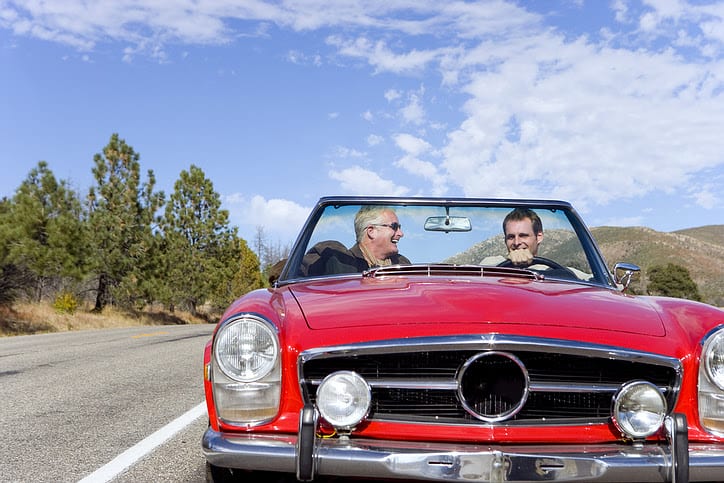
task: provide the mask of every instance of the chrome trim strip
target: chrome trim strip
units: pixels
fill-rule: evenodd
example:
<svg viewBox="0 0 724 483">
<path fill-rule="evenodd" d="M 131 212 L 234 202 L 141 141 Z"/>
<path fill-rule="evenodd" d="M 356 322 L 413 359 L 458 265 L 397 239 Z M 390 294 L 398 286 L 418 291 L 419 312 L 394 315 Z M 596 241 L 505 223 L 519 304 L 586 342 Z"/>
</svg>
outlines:
<svg viewBox="0 0 724 483">
<path fill-rule="evenodd" d="M 387 379 L 376 379 L 367 381 L 370 386 L 374 388 L 395 389 L 444 390 L 457 391 L 457 382 L 452 379 L 431 379 L 427 380 L 395 378 L 389 378 Z M 589 384 L 583 383 L 575 385 L 571 384 L 541 383 L 531 383 L 529 388 L 531 392 L 587 393 L 614 393 L 619 389 L 619 385 L 615 384 Z M 306 379 L 307 383 L 318 386 L 321 382 L 321 378 Z M 667 393 L 667 388 L 663 387 L 658 387 L 663 393 Z"/>
<path fill-rule="evenodd" d="M 370 386 L 374 388 L 397 389 L 444 390 L 457 391 L 457 381 L 450 379 L 432 379 L 426 380 L 404 379 L 376 379 L 367 381 Z"/>
<path fill-rule="evenodd" d="M 447 378 L 423 380 L 420 379 L 388 378 L 386 379 L 376 379 L 367 381 L 372 388 L 395 389 L 442 390 L 457 391 L 457 381 Z M 571 384 L 543 383 L 531 383 L 529 388 L 531 392 L 587 393 L 614 393 L 619 389 L 619 385 L 615 384 L 589 384 L 583 383 L 575 385 Z M 321 379 L 315 378 L 306 380 L 307 383 L 318 386 L 321 382 Z M 662 392 L 666 393 L 668 388 L 662 387 L 658 387 Z"/>
<path fill-rule="evenodd" d="M 457 384 L 455 380 L 447 378 L 434 379 L 394 378 L 387 379 L 381 378 L 380 379 L 366 380 L 369 386 L 374 388 L 393 389 L 416 389 L 423 390 L 427 389 L 436 390 L 448 390 L 453 391 L 457 390 Z M 320 385 L 322 380 L 318 378 L 311 378 L 306 380 L 306 383 L 316 386 Z"/>
<path fill-rule="evenodd" d="M 335 475 L 343 477 L 424 479 L 430 481 L 565 481 L 579 480 L 606 482 L 661 481 L 672 464 L 671 450 L 665 443 L 634 445 L 620 443 L 581 445 L 525 445 L 515 446 L 421 442 L 328 438 L 317 439 L 316 462 L 318 475 Z M 263 471 L 274 471 L 294 474 L 297 435 L 245 434 L 220 433 L 208 428 L 203 437 L 202 448 L 208 462 L 216 466 Z M 724 444 L 694 444 L 689 445 L 690 481 L 720 481 L 724 465 Z"/>
<path fill-rule="evenodd" d="M 678 358 L 651 353 L 624 349 L 620 347 L 558 339 L 550 339 L 492 333 L 472 335 L 423 337 L 392 339 L 309 349 L 300 353 L 299 362 L 303 364 L 311 359 L 359 354 L 387 354 L 426 350 L 433 351 L 475 350 L 484 351 L 496 350 L 501 351 L 537 351 L 635 361 L 672 367 L 681 373 L 682 365 Z"/>
<path fill-rule="evenodd" d="M 592 384 L 582 383 L 574 385 L 570 384 L 544 383 L 530 383 L 530 392 L 548 392 L 571 393 L 614 393 L 618 390 L 620 386 L 616 384 Z"/>
</svg>

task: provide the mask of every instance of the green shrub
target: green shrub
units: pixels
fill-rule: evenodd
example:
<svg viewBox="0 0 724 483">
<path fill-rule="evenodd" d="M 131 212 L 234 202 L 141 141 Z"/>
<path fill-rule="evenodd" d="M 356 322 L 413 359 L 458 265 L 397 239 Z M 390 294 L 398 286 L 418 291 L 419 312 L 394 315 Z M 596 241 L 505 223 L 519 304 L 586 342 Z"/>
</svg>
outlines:
<svg viewBox="0 0 724 483">
<path fill-rule="evenodd" d="M 53 306 L 57 312 L 62 313 L 73 314 L 77 309 L 79 304 L 77 299 L 74 294 L 64 291 L 56 297 Z"/>
</svg>

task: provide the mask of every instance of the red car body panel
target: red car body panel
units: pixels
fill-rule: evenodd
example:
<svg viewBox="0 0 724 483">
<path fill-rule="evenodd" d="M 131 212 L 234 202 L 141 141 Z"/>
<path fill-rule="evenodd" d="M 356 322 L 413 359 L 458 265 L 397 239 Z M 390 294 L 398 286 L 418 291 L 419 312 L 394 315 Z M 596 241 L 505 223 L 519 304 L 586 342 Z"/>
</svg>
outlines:
<svg viewBox="0 0 724 483">
<path fill-rule="evenodd" d="M 301 307 L 310 328 L 314 330 L 385 325 L 400 326 L 400 331 L 408 336 L 416 330 L 412 326 L 423 324 L 434 324 L 438 327 L 451 323 L 465 325 L 466 330 L 490 331 L 484 326 L 490 324 L 584 328 L 662 337 L 667 334 L 656 310 L 642 299 L 634 298 L 606 289 L 556 282 L 546 282 L 494 277 L 459 278 L 392 277 L 388 279 L 351 279 L 340 281 L 327 281 L 296 285 L 291 289 Z M 399 301 L 403 296 L 406 306 L 416 310 L 399 311 Z M 340 307 L 344 307 L 344 319 L 340 320 Z M 385 338 L 391 334 L 385 331 Z"/>
</svg>

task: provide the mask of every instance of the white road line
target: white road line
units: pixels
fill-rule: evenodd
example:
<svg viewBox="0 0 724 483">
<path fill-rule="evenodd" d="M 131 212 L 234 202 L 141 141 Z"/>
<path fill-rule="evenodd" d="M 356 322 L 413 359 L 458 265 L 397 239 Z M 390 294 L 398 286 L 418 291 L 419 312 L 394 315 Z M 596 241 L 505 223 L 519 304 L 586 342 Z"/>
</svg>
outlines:
<svg viewBox="0 0 724 483">
<path fill-rule="evenodd" d="M 126 469 L 145 456 L 149 454 L 157 447 L 165 442 L 187 426 L 206 413 L 206 403 L 203 402 L 198 405 L 127 450 L 122 453 L 108 463 L 89 475 L 79 481 L 79 483 L 95 483 L 108 482 Z"/>
</svg>

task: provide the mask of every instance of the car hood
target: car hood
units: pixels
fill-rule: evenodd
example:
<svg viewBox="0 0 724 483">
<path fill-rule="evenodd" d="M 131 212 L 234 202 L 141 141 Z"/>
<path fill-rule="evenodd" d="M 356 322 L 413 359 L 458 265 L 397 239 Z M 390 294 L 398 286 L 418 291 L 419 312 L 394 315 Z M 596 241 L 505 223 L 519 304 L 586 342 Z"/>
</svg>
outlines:
<svg viewBox="0 0 724 483">
<path fill-rule="evenodd" d="M 497 324 L 540 325 L 608 330 L 654 336 L 664 336 L 666 332 L 658 312 L 643 298 L 631 297 L 609 289 L 585 285 L 547 281 L 536 281 L 491 277 L 471 278 L 399 277 L 327 279 L 296 284 L 290 287 L 311 329 L 324 329 L 415 324 Z"/>
</svg>

